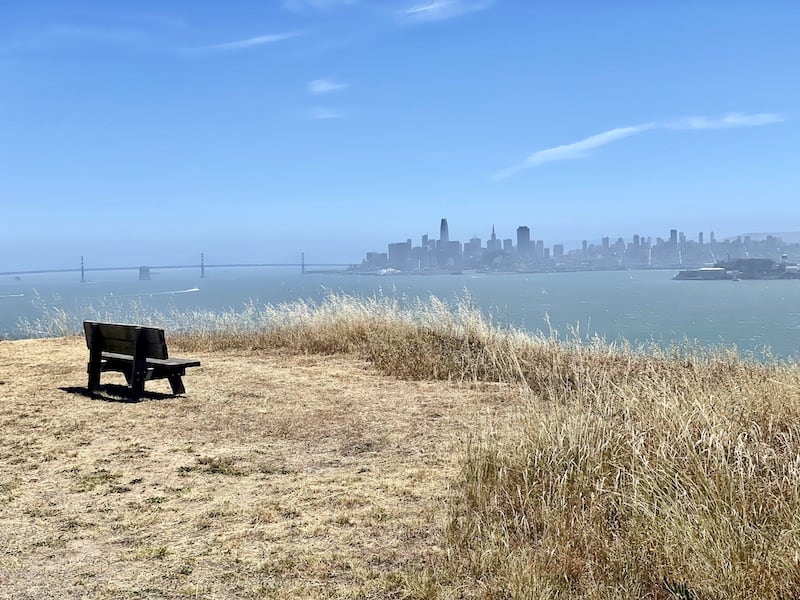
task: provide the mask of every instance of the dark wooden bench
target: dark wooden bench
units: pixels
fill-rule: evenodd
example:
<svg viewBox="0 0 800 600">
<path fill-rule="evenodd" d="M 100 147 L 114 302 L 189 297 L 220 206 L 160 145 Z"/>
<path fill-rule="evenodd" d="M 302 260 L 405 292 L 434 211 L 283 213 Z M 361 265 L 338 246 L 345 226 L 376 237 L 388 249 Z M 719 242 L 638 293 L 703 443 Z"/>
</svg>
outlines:
<svg viewBox="0 0 800 600">
<path fill-rule="evenodd" d="M 163 329 L 131 325 L 85 321 L 84 328 L 87 346 L 90 353 L 88 367 L 88 388 L 91 393 L 99 387 L 101 371 L 115 371 L 123 373 L 130 388 L 132 397 L 137 400 L 144 392 L 145 381 L 165 378 L 169 380 L 173 394 L 184 394 L 185 389 L 181 378 L 189 367 L 200 366 L 200 362 L 192 359 L 169 358 Z"/>
</svg>

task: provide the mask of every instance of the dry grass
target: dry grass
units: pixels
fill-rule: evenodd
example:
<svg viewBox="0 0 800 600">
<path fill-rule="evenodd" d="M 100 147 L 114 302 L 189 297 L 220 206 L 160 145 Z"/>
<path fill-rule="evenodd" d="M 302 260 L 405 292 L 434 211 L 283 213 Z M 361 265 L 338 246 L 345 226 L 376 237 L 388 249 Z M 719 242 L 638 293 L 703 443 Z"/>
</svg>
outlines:
<svg viewBox="0 0 800 600">
<path fill-rule="evenodd" d="M 795 367 L 751 365 L 734 359 L 705 361 L 613 356 L 554 350 L 555 361 L 549 383 L 533 396 L 527 410 L 474 438 L 467 450 L 458 493 L 449 511 L 447 581 L 463 579 L 477 582 L 477 591 L 490 597 L 789 598 L 800 595 L 800 375 Z"/>
<path fill-rule="evenodd" d="M 27 505 L 41 502 L 53 481 L 83 501 L 91 520 L 78 510 L 62 519 L 62 536 L 87 529 L 95 537 L 82 545 L 88 551 L 121 542 L 125 550 L 97 581 L 139 589 L 142 564 L 154 571 L 146 583 L 163 596 L 197 591 L 201 596 L 266 595 L 383 597 L 590 598 L 793 598 L 800 592 L 800 369 L 794 364 L 745 360 L 725 350 L 611 348 L 596 340 L 557 340 L 496 328 L 465 301 L 452 308 L 440 302 L 332 296 L 320 305 L 301 303 L 213 315 L 155 315 L 155 322 L 179 329 L 182 348 L 205 362 L 186 399 L 121 406 L 47 392 L 42 417 L 29 406 L 36 395 L 35 364 L 29 367 L 10 417 L 26 411 L 34 428 L 5 427 L 0 445 L 9 457 L 26 463 L 3 472 L 1 485 L 19 529 L 42 522 L 50 541 L 57 518 L 26 516 Z M 109 538 L 99 505 L 124 522 L 128 516 L 114 500 L 127 494 L 133 499 L 130 537 Z M 23 479 L 48 464 L 44 447 L 56 443 L 72 462 L 31 487 Z M 130 471 L 137 461 L 147 461 L 148 477 L 170 487 L 141 494 Z M 39 342 L 73 348 L 61 368 L 73 384 L 81 353 L 75 341 Z M 26 546 L 19 554 L 28 566 L 42 557 Z M 126 418 L 120 430 L 103 412 L 113 409 Z M 271 499 L 263 522 L 253 499 Z M 110 437 L 98 454 L 80 449 Z M 32 346 L 37 342 L 5 343 L 0 349 Z M 93 419 L 77 420 L 75 402 Z M 20 565 L 13 580 L 32 579 Z M 22 353 L 2 368 L 16 370 Z M 126 442 L 143 445 L 144 458 Z M 175 492 L 190 477 L 189 492 Z M 82 422 L 75 431 L 63 423 Z"/>
<path fill-rule="evenodd" d="M 86 346 L 81 338 L 0 342 L 0 546 L 0 597 L 160 597 L 373 598 L 404 597 L 415 584 L 411 573 L 422 572 L 442 543 L 434 520 L 441 517 L 450 478 L 456 474 L 456 445 L 477 412 L 507 410 L 494 392 L 435 382 L 402 382 L 379 375 L 361 360 L 337 356 L 291 356 L 277 352 L 228 351 L 224 353 L 194 353 L 204 365 L 186 375 L 187 395 L 181 398 L 160 397 L 169 389 L 165 382 L 147 383 L 156 394 L 139 403 L 120 402 L 107 392 L 96 399 L 63 388 L 85 387 Z M 122 383 L 124 379 L 109 373 L 102 381 Z"/>
</svg>

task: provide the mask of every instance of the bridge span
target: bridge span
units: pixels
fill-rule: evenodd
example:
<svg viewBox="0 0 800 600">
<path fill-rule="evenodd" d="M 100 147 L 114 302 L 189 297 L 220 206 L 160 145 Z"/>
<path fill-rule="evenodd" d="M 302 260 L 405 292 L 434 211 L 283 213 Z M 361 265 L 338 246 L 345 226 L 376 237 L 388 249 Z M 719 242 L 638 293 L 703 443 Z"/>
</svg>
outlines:
<svg viewBox="0 0 800 600">
<path fill-rule="evenodd" d="M 85 272 L 120 271 L 137 271 L 141 273 L 143 268 L 148 268 L 152 270 L 181 269 L 199 269 L 202 278 L 206 269 L 233 268 L 297 267 L 301 269 L 301 273 L 305 273 L 308 267 L 339 269 L 353 266 L 348 263 L 244 263 L 207 264 L 201 262 L 200 264 L 165 265 L 145 265 L 110 267 L 85 267 L 82 263 L 81 267 L 53 269 L 37 269 L 0 272 L 0 276 L 14 276 L 38 274 L 73 273 L 81 273 L 82 279 Z"/>
</svg>

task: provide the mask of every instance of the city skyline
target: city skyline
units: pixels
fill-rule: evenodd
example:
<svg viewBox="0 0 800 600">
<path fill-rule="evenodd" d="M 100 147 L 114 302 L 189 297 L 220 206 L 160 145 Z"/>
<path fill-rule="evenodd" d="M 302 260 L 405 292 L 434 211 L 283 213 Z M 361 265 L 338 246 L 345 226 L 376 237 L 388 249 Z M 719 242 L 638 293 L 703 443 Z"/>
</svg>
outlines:
<svg viewBox="0 0 800 600">
<path fill-rule="evenodd" d="M 800 233 L 783 233 L 791 238 L 784 240 L 777 234 L 742 234 L 728 238 L 718 238 L 713 230 L 688 235 L 677 228 L 670 228 L 666 237 L 635 233 L 614 238 L 606 235 L 594 240 L 583 239 L 576 249 L 562 241 L 537 239 L 528 225 L 517 225 L 515 237 L 497 237 L 494 224 L 488 239 L 475 235 L 467 241 L 451 239 L 448 218 L 441 218 L 438 239 L 422 233 L 416 246 L 412 237 L 403 241 L 389 242 L 387 252 L 368 250 L 360 265 L 355 266 L 356 272 L 415 271 L 451 271 L 463 268 L 490 271 L 520 271 L 601 270 L 624 268 L 675 268 L 708 266 L 724 260 L 760 258 L 800 260 Z"/>
<path fill-rule="evenodd" d="M 496 238 L 496 250 L 518 251 L 520 230 L 527 230 L 530 252 L 548 252 L 548 258 L 569 254 L 581 249 L 583 245 L 607 248 L 621 242 L 638 246 L 638 241 L 653 245 L 669 240 L 673 234 L 682 244 L 687 242 L 705 244 L 745 241 L 761 242 L 773 237 L 796 248 L 800 260 L 800 231 L 744 232 L 720 236 L 711 228 L 691 234 L 680 229 L 665 227 L 658 231 L 666 237 L 641 228 L 638 233 L 594 235 L 581 240 L 572 239 L 566 240 L 538 236 L 539 231 L 527 225 L 517 225 L 506 235 L 494 225 L 488 225 L 486 238 L 475 232 L 463 242 L 460 234 L 450 235 L 451 227 L 447 218 L 440 218 L 438 228 L 439 238 L 423 233 L 394 242 L 385 242 L 383 246 L 420 241 L 438 242 L 445 233 L 449 244 L 459 246 L 458 252 L 469 251 L 468 245 L 477 241 L 485 251 Z M 35 263 L 26 262 L 15 256 L 0 256 L 0 273 L 12 274 L 31 271 L 77 271 L 83 258 L 90 262 L 87 270 L 124 268 L 133 269 L 143 265 L 162 265 L 169 264 L 199 267 L 198 256 L 212 257 L 209 264 L 220 265 L 251 264 L 273 264 L 300 265 L 303 261 L 316 266 L 357 266 L 363 263 L 365 255 L 387 253 L 377 247 L 366 251 L 362 243 L 357 256 L 346 260 L 331 258 L 336 253 L 324 250 L 315 254 L 298 245 L 277 257 L 258 251 L 237 255 L 229 250 L 221 254 L 210 254 L 201 249 L 184 248 L 178 255 L 160 251 L 145 253 L 132 251 L 117 261 L 106 255 L 85 253 L 47 257 Z"/>
<path fill-rule="evenodd" d="M 260 4 L 142 0 L 134 4 L 88 1 L 33 0 L 0 5 L 0 257 L 32 267 L 85 254 L 117 262 L 141 254 L 146 263 L 165 253 L 181 263 L 202 250 L 225 261 L 258 254 L 279 261 L 294 260 L 300 250 L 336 262 L 358 261 L 363 251 L 448 214 L 459 215 L 458 236 L 466 240 L 488 223 L 505 232 L 525 221 L 543 238 L 575 242 L 603 231 L 612 236 L 678 221 L 686 232 L 714 227 L 722 236 L 749 231 L 780 231 L 795 218 L 800 180 L 794 152 L 800 135 L 800 82 L 793 76 L 800 50 L 794 39 L 800 23 L 800 4 L 782 0 L 763 6 L 742 0 L 681 3 L 613 2 L 533 3 L 510 0 L 286 0 Z"/>
</svg>

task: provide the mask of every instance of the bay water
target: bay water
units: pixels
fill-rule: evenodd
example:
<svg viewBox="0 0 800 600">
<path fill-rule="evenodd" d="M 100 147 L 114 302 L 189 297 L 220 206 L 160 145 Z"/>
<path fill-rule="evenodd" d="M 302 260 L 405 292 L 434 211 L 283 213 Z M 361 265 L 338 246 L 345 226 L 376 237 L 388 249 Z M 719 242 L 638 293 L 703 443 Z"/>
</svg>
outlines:
<svg viewBox="0 0 800 600">
<path fill-rule="evenodd" d="M 0 337 L 15 339 L 28 334 L 19 322 L 41 317 L 40 303 L 58 307 L 80 319 L 89 306 L 121 308 L 135 302 L 146 310 L 172 311 L 240 309 L 248 302 L 275 304 L 300 299 L 318 302 L 331 292 L 362 296 L 384 295 L 424 299 L 433 295 L 449 303 L 468 295 L 493 321 L 533 332 L 550 333 L 551 329 L 566 337 L 575 329 L 583 336 L 597 334 L 611 342 L 626 340 L 635 343 L 653 341 L 662 346 L 689 339 L 705 346 L 736 346 L 739 351 L 761 353 L 766 346 L 779 358 L 797 357 L 800 335 L 800 280 L 724 281 L 673 281 L 674 271 L 618 271 L 608 272 L 410 275 L 375 276 L 338 273 L 299 273 L 297 269 L 279 268 L 208 269 L 203 279 L 197 269 L 172 269 L 152 273 L 149 281 L 138 281 L 138 271 L 87 272 L 90 282 L 80 283 L 77 273 L 42 274 L 0 278 Z"/>
</svg>

